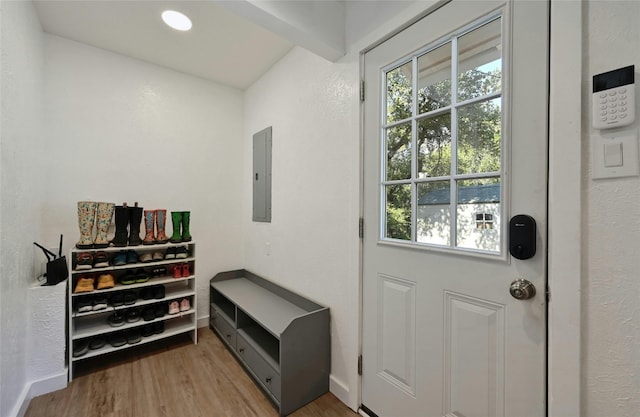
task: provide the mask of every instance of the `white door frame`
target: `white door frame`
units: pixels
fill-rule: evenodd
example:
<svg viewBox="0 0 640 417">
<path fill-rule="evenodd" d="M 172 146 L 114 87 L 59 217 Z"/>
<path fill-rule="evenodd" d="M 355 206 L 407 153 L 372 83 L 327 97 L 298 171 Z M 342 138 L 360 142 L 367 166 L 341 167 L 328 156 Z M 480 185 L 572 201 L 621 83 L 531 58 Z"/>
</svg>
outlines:
<svg viewBox="0 0 640 417">
<path fill-rule="evenodd" d="M 549 134 L 548 247 L 548 279 L 551 296 L 548 315 L 548 399 L 547 404 L 549 417 L 577 417 L 581 415 L 580 391 L 581 371 L 581 257 L 582 251 L 581 240 L 581 182 L 582 102 L 581 98 L 583 26 L 581 1 L 550 0 L 550 63 Z M 398 29 L 360 52 L 360 73 L 362 79 L 364 53 L 426 14 L 430 8 L 426 8 Z M 363 122 L 361 116 L 360 131 L 360 163 L 362 176 Z M 360 312 L 362 312 L 362 250 L 360 252 Z M 358 405 L 361 401 L 362 382 L 360 378 L 358 385 Z M 359 321 L 360 335 L 359 347 L 362 348 L 362 316 Z M 361 178 L 360 198 L 362 211 L 363 178 Z M 555 87 L 562 86 L 561 90 Z"/>
</svg>

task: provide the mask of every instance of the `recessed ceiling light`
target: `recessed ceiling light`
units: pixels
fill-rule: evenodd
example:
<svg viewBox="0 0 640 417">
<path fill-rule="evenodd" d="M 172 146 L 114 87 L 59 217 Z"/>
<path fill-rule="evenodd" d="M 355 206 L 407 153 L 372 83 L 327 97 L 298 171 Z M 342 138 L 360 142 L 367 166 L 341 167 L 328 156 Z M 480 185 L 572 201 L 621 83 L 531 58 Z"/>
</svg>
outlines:
<svg viewBox="0 0 640 417">
<path fill-rule="evenodd" d="M 179 12 L 171 10 L 167 10 L 162 13 L 162 19 L 166 24 L 174 29 L 182 31 L 187 31 L 191 29 L 192 23 L 190 19 L 185 15 Z"/>
</svg>

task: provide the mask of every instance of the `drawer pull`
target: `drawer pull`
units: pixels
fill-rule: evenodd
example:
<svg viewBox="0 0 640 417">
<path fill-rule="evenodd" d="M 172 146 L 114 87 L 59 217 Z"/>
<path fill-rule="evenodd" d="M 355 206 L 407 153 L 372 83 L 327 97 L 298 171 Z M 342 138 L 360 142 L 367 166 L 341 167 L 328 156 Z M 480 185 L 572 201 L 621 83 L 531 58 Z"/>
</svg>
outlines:
<svg viewBox="0 0 640 417">
<path fill-rule="evenodd" d="M 226 334 L 226 337 L 229 338 L 231 337 L 231 334 Z"/>
<path fill-rule="evenodd" d="M 272 379 L 271 377 L 268 377 L 265 379 L 266 383 L 270 383 Z"/>
<path fill-rule="evenodd" d="M 244 353 L 244 350 L 246 349 L 242 348 L 239 348 L 239 353 Z"/>
</svg>

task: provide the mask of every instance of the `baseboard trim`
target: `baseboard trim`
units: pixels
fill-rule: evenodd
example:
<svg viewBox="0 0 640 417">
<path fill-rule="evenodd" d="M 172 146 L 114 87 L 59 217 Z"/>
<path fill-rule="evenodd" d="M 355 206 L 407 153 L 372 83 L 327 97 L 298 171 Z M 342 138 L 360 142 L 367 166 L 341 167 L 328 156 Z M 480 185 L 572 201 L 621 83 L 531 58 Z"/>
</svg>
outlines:
<svg viewBox="0 0 640 417">
<path fill-rule="evenodd" d="M 208 316 L 198 318 L 197 321 L 197 328 L 209 327 L 209 316 L 207 315 Z"/>
<path fill-rule="evenodd" d="M 351 393 L 349 387 L 341 381 L 332 375 L 330 375 L 330 392 L 335 395 L 338 399 L 350 408 L 355 411 L 359 408 L 355 401 L 351 398 Z"/>
<path fill-rule="evenodd" d="M 24 417 L 32 398 L 65 388 L 68 380 L 67 372 L 65 369 L 65 372 L 46 378 L 34 381 L 32 381 L 25 386 L 14 409 L 13 416 L 18 417 Z"/>
</svg>

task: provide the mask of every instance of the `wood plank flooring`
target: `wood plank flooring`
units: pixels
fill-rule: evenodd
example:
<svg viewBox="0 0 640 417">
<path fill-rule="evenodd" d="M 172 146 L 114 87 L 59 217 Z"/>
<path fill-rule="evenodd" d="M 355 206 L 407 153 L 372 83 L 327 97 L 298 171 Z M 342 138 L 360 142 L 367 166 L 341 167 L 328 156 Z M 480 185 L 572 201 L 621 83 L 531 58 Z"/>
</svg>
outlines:
<svg viewBox="0 0 640 417">
<path fill-rule="evenodd" d="M 37 397 L 31 401 L 25 417 L 277 417 L 278 413 L 272 404 L 210 329 L 203 328 L 199 330 L 198 344 L 194 345 L 188 337 L 181 336 L 115 353 L 105 358 L 93 358 L 77 363 L 75 378 L 65 389 Z M 328 393 L 290 415 L 294 417 L 352 417 L 358 416 L 334 396 Z"/>
</svg>

